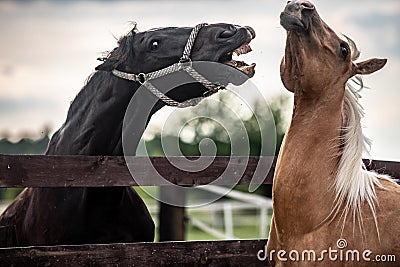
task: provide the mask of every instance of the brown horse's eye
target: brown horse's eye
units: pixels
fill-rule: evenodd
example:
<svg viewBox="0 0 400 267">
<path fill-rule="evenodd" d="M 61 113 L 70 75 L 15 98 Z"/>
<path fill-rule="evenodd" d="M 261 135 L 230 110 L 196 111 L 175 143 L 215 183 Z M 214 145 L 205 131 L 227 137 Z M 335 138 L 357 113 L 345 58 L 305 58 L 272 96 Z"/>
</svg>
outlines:
<svg viewBox="0 0 400 267">
<path fill-rule="evenodd" d="M 156 50 L 157 49 L 159 44 L 158 45 L 158 41 L 153 41 L 151 44 L 151 50 Z"/>
<path fill-rule="evenodd" d="M 348 46 L 344 43 L 341 43 L 340 46 L 340 53 L 343 59 L 347 59 L 347 58 L 349 54 L 349 50 Z"/>
</svg>

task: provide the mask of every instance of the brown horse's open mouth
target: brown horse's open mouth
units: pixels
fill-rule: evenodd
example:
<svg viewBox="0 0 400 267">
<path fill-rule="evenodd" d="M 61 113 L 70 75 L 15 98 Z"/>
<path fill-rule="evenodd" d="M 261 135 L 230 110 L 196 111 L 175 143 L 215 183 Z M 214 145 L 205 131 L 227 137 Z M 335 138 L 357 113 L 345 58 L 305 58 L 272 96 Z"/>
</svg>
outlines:
<svg viewBox="0 0 400 267">
<path fill-rule="evenodd" d="M 241 71 L 251 78 L 252 77 L 254 76 L 255 72 L 255 68 L 256 64 L 254 63 L 249 64 L 243 61 L 241 61 L 233 59 L 233 55 L 234 53 L 237 57 L 243 54 L 246 54 L 252 51 L 252 49 L 250 45 L 251 40 L 255 38 L 255 32 L 252 28 L 248 27 L 248 36 L 247 40 L 238 47 L 228 52 L 222 56 L 219 60 L 219 62 L 233 67 Z"/>
</svg>

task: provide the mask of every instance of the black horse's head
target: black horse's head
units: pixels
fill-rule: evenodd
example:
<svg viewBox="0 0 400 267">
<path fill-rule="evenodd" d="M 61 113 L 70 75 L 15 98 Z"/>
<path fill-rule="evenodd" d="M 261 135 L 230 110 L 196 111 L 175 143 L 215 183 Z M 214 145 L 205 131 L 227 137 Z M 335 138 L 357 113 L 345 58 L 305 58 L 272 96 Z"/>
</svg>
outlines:
<svg viewBox="0 0 400 267">
<path fill-rule="evenodd" d="M 119 40 L 119 46 L 110 53 L 103 64 L 99 65 L 95 70 L 108 71 L 117 70 L 130 73 L 149 73 L 166 67 L 178 62 L 182 56 L 186 44 L 193 28 L 185 27 L 170 27 L 155 29 L 143 32 L 137 32 L 134 30 Z M 247 53 L 251 51 L 249 44 L 251 40 L 255 37 L 255 31 L 250 27 L 243 27 L 236 25 L 219 23 L 205 26 L 199 32 L 195 40 L 190 57 L 191 61 L 205 61 L 221 63 L 230 66 L 230 68 L 223 68 L 232 70 L 237 73 L 238 68 L 246 79 L 253 76 L 255 64 L 250 65 L 242 61 L 237 61 L 232 59 L 233 53 L 238 55 Z M 201 96 L 206 91 L 204 87 L 199 84 L 195 84 L 188 88 L 185 86 L 180 86 L 168 94 L 172 98 L 178 101 L 183 101 L 195 97 Z M 240 81 L 227 81 L 236 84 L 240 84 L 244 82 L 243 76 Z M 221 84 L 226 84 L 226 81 L 222 81 Z"/>
</svg>

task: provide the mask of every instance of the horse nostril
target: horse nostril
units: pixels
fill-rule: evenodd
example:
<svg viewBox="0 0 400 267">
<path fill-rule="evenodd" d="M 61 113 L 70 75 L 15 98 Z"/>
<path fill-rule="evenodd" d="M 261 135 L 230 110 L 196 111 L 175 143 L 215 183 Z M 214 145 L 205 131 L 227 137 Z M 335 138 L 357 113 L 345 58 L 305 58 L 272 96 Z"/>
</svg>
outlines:
<svg viewBox="0 0 400 267">
<path fill-rule="evenodd" d="M 220 33 L 219 37 L 222 38 L 229 38 L 233 36 L 234 36 L 237 31 L 237 28 L 233 26 L 230 26 L 229 29 L 226 29 Z"/>
<path fill-rule="evenodd" d="M 256 33 L 254 29 L 253 28 L 249 26 L 245 26 L 245 28 L 249 31 L 252 36 L 252 40 L 253 39 L 256 37 Z"/>
<path fill-rule="evenodd" d="M 311 3 L 307 1 L 301 1 L 297 0 L 299 1 L 288 1 L 287 7 L 287 11 L 294 13 L 303 10 L 311 10 L 315 9 L 314 5 Z"/>
<path fill-rule="evenodd" d="M 301 6 L 304 8 L 302 9 L 306 9 L 311 10 L 315 8 L 313 4 L 307 1 L 305 1 L 301 3 Z"/>
</svg>

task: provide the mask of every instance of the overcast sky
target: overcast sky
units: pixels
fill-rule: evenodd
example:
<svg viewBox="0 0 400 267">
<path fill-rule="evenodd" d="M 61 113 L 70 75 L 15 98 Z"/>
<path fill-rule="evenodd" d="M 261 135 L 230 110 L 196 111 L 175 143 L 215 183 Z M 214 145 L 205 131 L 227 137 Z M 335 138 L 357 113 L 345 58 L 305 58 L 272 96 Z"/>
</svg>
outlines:
<svg viewBox="0 0 400 267">
<path fill-rule="evenodd" d="M 192 26 L 201 22 L 225 22 L 251 26 L 257 31 L 257 38 L 252 42 L 253 52 L 242 57 L 246 62 L 257 62 L 256 75 L 252 80 L 268 99 L 277 94 L 283 93 L 288 94 L 283 88 L 279 75 L 279 63 L 284 51 L 285 31 L 279 26 L 279 15 L 287 1 L 233 1 L 94 1 L 86 2 L 76 1 L 70 2 L 32 1 L 22 2 L 0 1 L 0 132 L 7 132 L 15 135 L 26 131 L 39 132 L 45 123 L 56 130 L 65 119 L 69 105 L 84 83 L 87 77 L 99 63 L 96 59 L 101 51 L 110 50 L 116 46 L 116 41 L 113 36 L 119 36 L 128 30 L 129 21 L 136 21 L 140 30 L 163 26 Z M 365 78 L 365 82 L 371 89 L 364 92 L 362 102 L 366 110 L 365 133 L 374 140 L 372 154 L 374 158 L 383 159 L 400 160 L 400 89 L 398 85 L 400 66 L 400 0 L 366 0 L 362 1 L 350 0 L 316 0 L 314 2 L 325 21 L 335 30 L 346 34 L 356 41 L 362 52 L 361 59 L 373 57 L 387 57 L 389 61 L 387 66 L 381 71 Z"/>
</svg>

